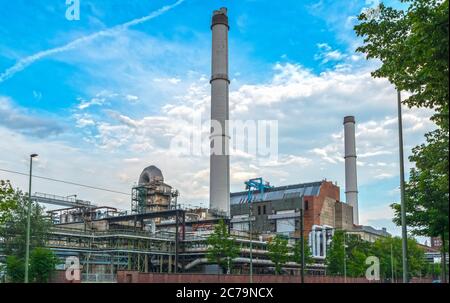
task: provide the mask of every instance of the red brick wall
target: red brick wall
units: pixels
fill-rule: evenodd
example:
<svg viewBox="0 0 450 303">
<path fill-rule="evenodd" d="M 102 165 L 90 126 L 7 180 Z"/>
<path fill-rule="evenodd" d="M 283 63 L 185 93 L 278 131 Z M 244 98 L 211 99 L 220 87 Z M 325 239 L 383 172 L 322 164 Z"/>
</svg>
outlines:
<svg viewBox="0 0 450 303">
<path fill-rule="evenodd" d="M 144 273 L 129 271 L 119 271 L 117 275 L 117 282 L 120 283 L 248 283 L 250 278 L 246 275 L 225 275 L 203 274 L 166 274 Z M 301 283 L 300 276 L 254 275 L 253 278 L 254 283 Z M 306 283 L 344 283 L 344 277 L 312 276 L 308 276 L 304 278 Z M 364 278 L 347 278 L 347 283 L 369 283 L 371 282 Z"/>
<path fill-rule="evenodd" d="M 305 211 L 304 220 L 304 235 L 307 236 L 311 230 L 313 225 L 321 225 L 320 216 L 324 203 L 326 197 L 332 198 L 333 200 L 340 201 L 340 188 L 332 183 L 328 181 L 324 181 L 321 186 L 320 191 L 318 196 L 305 196 L 303 200 L 308 201 L 308 210 Z"/>
<path fill-rule="evenodd" d="M 49 279 L 49 283 L 79 283 L 82 281 L 78 280 L 74 280 L 70 281 L 66 279 L 66 277 L 65 270 L 58 270 L 54 272 L 50 280 Z"/>
</svg>

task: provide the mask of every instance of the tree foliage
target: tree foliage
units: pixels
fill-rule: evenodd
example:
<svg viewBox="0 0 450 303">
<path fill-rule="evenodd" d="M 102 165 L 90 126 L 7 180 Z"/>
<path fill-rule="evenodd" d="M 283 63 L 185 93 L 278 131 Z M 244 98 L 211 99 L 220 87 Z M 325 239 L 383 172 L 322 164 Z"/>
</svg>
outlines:
<svg viewBox="0 0 450 303">
<path fill-rule="evenodd" d="M 24 280 L 26 241 L 27 218 L 28 208 L 28 196 L 18 189 L 14 190 L 9 181 L 0 180 L 0 216 L 1 220 L 0 229 L 0 238 L 2 242 L 3 253 L 7 256 L 6 261 L 6 270 L 8 278 L 11 282 L 23 282 Z M 29 281 L 46 282 L 50 274 L 54 270 L 57 260 L 52 252 L 44 248 L 51 223 L 45 215 L 43 207 L 36 203 L 31 203 L 30 231 L 30 264 Z"/>
<path fill-rule="evenodd" d="M 14 255 L 21 259 L 25 257 L 26 243 L 27 215 L 28 209 L 28 196 L 18 189 L 12 192 L 9 190 L 0 194 L 0 200 L 4 200 L 11 199 L 10 203 L 13 207 L 1 212 L 0 216 L 4 217 L 5 221 L 0 226 L 0 236 L 3 240 L 4 252 L 7 255 Z M 31 203 L 30 232 L 30 248 L 32 249 L 36 247 L 44 247 L 49 230 L 52 224 L 51 223 L 44 213 L 44 208 L 36 203 Z"/>
<path fill-rule="evenodd" d="M 55 266 L 59 263 L 59 261 L 52 251 L 48 249 L 40 247 L 36 247 L 38 248 L 33 249 L 30 254 L 29 281 L 39 283 L 44 283 L 48 282 L 52 274 L 55 270 Z M 9 282 L 16 283 L 22 283 L 24 280 L 25 265 L 24 258 L 20 258 L 14 255 L 11 255 L 6 258 L 6 271 Z"/>
<path fill-rule="evenodd" d="M 12 213 L 18 208 L 16 193 L 12 187 L 9 180 L 0 180 L 0 226 L 12 218 Z"/>
<path fill-rule="evenodd" d="M 449 148 L 448 136 L 445 135 L 442 130 L 437 130 L 427 135 L 428 145 L 423 144 L 413 149 L 413 155 L 409 158 L 415 163 L 415 167 L 411 169 L 409 181 L 405 186 L 405 194 L 406 217 L 408 226 L 412 227 L 411 232 L 416 235 L 436 237 L 444 234 L 448 235 L 449 229 L 449 201 L 448 156 Z M 400 215 L 400 204 L 393 204 L 392 206 L 395 212 L 395 217 L 394 222 L 399 225 L 401 224 Z M 441 153 L 445 150 L 445 154 Z"/>
<path fill-rule="evenodd" d="M 299 240 L 294 244 L 293 251 L 293 256 L 292 260 L 297 263 L 301 265 L 302 260 L 301 241 Z M 304 253 L 305 265 L 311 264 L 314 263 L 314 262 L 310 248 L 309 248 L 307 239 L 305 236 L 303 245 L 304 249 Z"/>
<path fill-rule="evenodd" d="M 279 235 L 276 235 L 268 244 L 268 255 L 270 259 L 274 264 L 275 266 L 275 270 L 276 274 L 280 274 L 281 272 L 282 267 L 289 259 L 289 253 L 288 240 L 283 238 Z"/>
<path fill-rule="evenodd" d="M 449 78 L 449 13 L 448 0 L 400 0 L 410 6 L 405 10 L 394 9 L 381 4 L 375 9 L 368 10 L 360 14 L 358 18 L 360 22 L 355 28 L 356 34 L 364 38 L 364 45 L 356 50 L 366 54 L 367 59 L 374 58 L 381 60 L 381 66 L 371 74 L 376 77 L 385 77 L 400 90 L 408 91 L 411 95 L 403 102 L 410 107 L 432 108 L 435 113 L 432 118 L 439 128 L 425 135 L 426 143 L 414 148 L 410 160 L 416 165 L 411 169 L 409 181 L 405 186 L 406 221 L 414 235 L 431 236 L 440 236 L 446 247 L 449 231 L 449 196 L 448 177 L 449 163 L 448 159 L 449 133 L 449 92 L 448 88 Z M 395 223 L 400 225 L 400 205 L 397 203 L 392 205 L 395 212 Z"/>
<path fill-rule="evenodd" d="M 343 276 L 345 271 L 344 270 L 344 256 L 346 256 L 346 252 L 344 252 L 344 233 L 341 231 L 335 231 L 329 249 L 328 249 L 326 258 L 327 272 L 328 274 L 333 275 Z"/>
<path fill-rule="evenodd" d="M 348 234 L 338 230 L 334 234 L 330 247 L 327 253 L 326 262 L 327 266 L 327 272 L 332 275 L 343 276 L 345 274 L 350 277 L 363 277 L 368 266 L 365 263 L 366 258 L 370 255 L 370 243 L 366 241 L 361 240 L 359 236 Z M 345 238 L 345 249 L 344 246 L 344 236 Z"/>
<path fill-rule="evenodd" d="M 327 254 L 326 262 L 327 266 L 327 272 L 332 275 L 343 276 L 345 271 L 348 277 L 364 277 L 368 266 L 365 262 L 368 257 L 375 256 L 380 260 L 380 275 L 382 279 L 391 279 L 393 269 L 394 273 L 394 278 L 402 277 L 402 240 L 398 237 L 380 237 L 373 243 L 363 240 L 357 235 L 346 234 L 342 231 L 336 231 L 333 237 L 330 248 Z M 410 277 L 423 275 L 428 272 L 427 267 L 429 267 L 424 258 L 424 251 L 418 244 L 414 238 L 408 239 L 408 249 L 409 273 Z M 345 251 L 344 248 L 344 235 L 345 237 Z"/>
<path fill-rule="evenodd" d="M 400 0 L 410 4 L 406 11 L 385 6 L 382 2 L 377 8 L 364 11 L 358 16 L 359 24 L 354 27 L 357 35 L 363 37 L 364 44 L 356 50 L 365 54 L 368 59 L 375 58 L 381 60 L 382 65 L 371 74 L 375 77 L 381 77 L 388 78 L 398 89 L 413 93 L 404 102 L 410 106 L 433 108 L 437 113 L 433 118 L 438 125 L 448 130 L 448 103 L 449 97 L 448 93 L 449 67 L 448 59 L 449 53 L 449 35 L 448 0 L 443 1 L 435 0 Z"/>
<path fill-rule="evenodd" d="M 13 255 L 11 255 L 6 257 L 6 271 L 9 282 L 16 283 L 22 283 L 24 280 L 24 275 L 25 269 L 24 260 Z"/>
<path fill-rule="evenodd" d="M 237 244 L 235 239 L 230 236 L 227 225 L 225 224 L 223 220 L 220 220 L 218 224 L 215 226 L 214 231 L 207 239 L 208 247 L 207 257 L 208 261 L 219 265 L 223 270 L 228 269 L 229 273 L 232 259 L 238 257 L 240 250 Z"/>
<path fill-rule="evenodd" d="M 38 247 L 33 250 L 30 255 L 30 276 L 32 277 L 32 281 L 40 283 L 47 283 L 55 269 L 56 265 L 59 263 L 58 260 L 52 251 L 48 249 Z"/>
<path fill-rule="evenodd" d="M 401 279 L 403 274 L 402 259 L 402 239 L 399 237 L 383 237 L 376 240 L 372 245 L 372 254 L 380 259 L 380 275 L 382 279 L 387 280 L 395 279 L 396 280 Z M 408 271 L 410 277 L 425 275 L 429 266 L 425 261 L 424 256 L 424 250 L 420 247 L 415 239 L 411 238 L 408 241 Z"/>
</svg>

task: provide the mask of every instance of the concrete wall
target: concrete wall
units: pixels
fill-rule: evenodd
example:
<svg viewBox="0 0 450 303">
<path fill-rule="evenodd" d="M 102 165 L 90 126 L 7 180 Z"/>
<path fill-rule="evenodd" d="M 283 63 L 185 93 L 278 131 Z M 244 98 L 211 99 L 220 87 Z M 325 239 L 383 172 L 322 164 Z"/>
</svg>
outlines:
<svg viewBox="0 0 450 303">
<path fill-rule="evenodd" d="M 335 213 L 336 223 L 335 227 L 338 229 L 345 230 L 351 230 L 353 227 L 353 208 L 349 205 L 345 203 L 341 202 L 336 202 L 335 209 Z"/>
</svg>

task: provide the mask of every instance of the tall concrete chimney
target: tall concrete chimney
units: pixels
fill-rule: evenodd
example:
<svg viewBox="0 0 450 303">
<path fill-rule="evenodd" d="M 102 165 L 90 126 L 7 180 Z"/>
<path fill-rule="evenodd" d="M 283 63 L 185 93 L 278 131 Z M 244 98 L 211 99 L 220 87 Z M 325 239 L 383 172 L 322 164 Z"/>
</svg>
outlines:
<svg viewBox="0 0 450 303">
<path fill-rule="evenodd" d="M 227 8 L 222 8 L 213 12 L 211 29 L 212 31 L 212 73 L 210 82 L 211 84 L 211 117 L 212 127 L 215 121 L 220 124 L 221 128 L 220 132 L 211 128 L 210 183 L 210 208 L 225 212 L 228 216 L 230 211 L 230 180 L 229 157 L 229 135 L 226 121 L 229 119 L 229 91 L 228 64 L 228 32 L 229 28 L 227 12 Z M 221 152 L 215 153 L 213 151 L 218 149 L 217 143 L 221 145 Z"/>
<path fill-rule="evenodd" d="M 344 119 L 344 129 L 345 151 L 345 188 L 346 202 L 353 207 L 353 224 L 359 224 L 358 200 L 357 177 L 357 161 L 355 139 L 355 120 L 354 116 L 346 116 Z"/>
</svg>

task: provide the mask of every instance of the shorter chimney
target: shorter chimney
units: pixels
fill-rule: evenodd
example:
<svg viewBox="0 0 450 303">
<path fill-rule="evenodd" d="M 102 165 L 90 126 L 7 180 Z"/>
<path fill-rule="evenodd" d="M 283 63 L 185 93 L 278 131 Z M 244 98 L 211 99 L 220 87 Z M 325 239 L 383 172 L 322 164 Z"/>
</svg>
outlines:
<svg viewBox="0 0 450 303">
<path fill-rule="evenodd" d="M 357 178 L 357 161 L 355 139 L 355 120 L 354 116 L 346 116 L 344 119 L 344 130 L 345 152 L 345 188 L 346 202 L 353 207 L 353 224 L 359 225 L 358 199 Z"/>
</svg>

